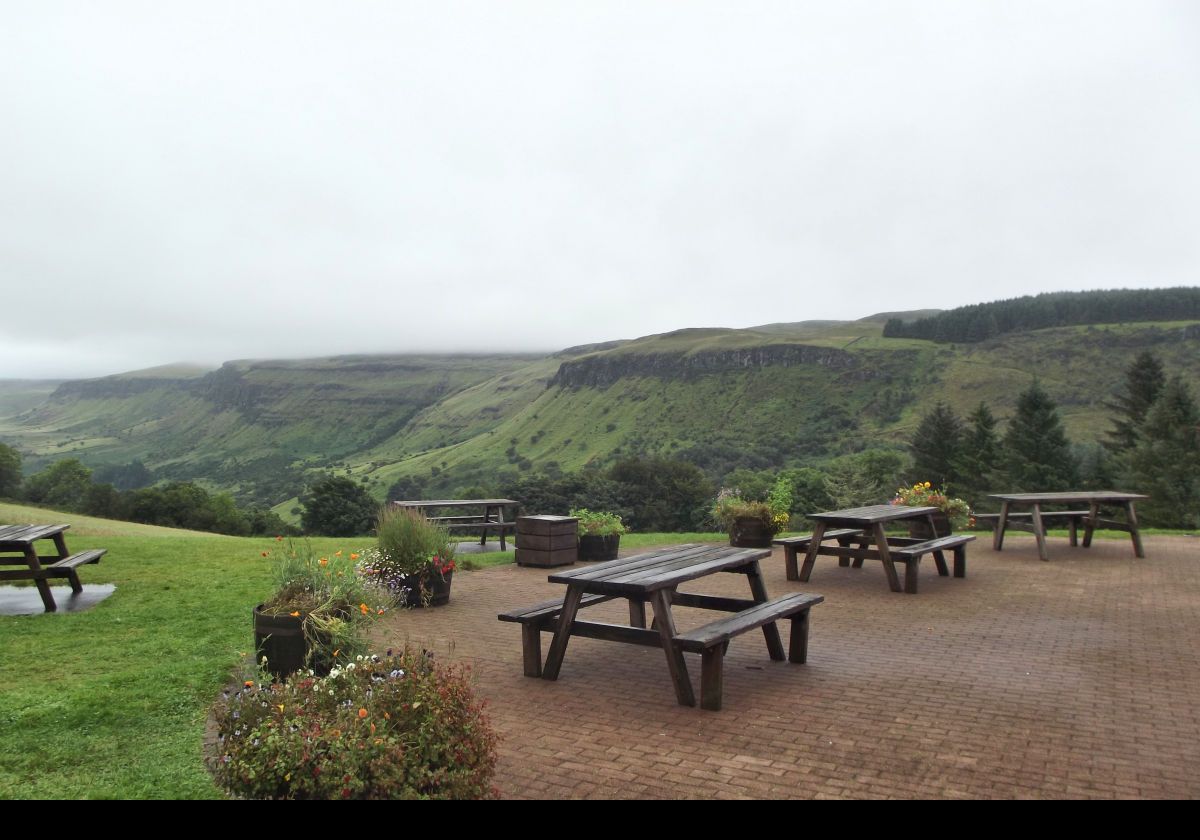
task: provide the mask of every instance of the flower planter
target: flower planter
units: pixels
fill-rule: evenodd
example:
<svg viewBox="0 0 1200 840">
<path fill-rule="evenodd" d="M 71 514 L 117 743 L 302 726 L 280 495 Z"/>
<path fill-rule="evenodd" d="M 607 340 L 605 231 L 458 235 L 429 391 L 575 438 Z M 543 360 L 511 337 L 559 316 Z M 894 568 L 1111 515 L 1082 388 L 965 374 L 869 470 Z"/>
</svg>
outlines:
<svg viewBox="0 0 1200 840">
<path fill-rule="evenodd" d="M 304 631 L 304 616 L 273 615 L 263 612 L 265 604 L 259 604 L 254 608 L 253 617 L 255 639 L 256 663 L 261 663 L 265 656 L 267 670 L 280 679 L 307 667 L 311 667 L 318 675 L 327 675 L 330 669 L 329 664 L 318 660 L 308 663 L 309 643 Z"/>
<path fill-rule="evenodd" d="M 405 606 L 412 607 L 440 606 L 448 603 L 453 575 L 453 570 L 441 574 L 430 572 L 410 576 L 400 579 L 400 587 L 403 591 L 400 595 Z"/>
<path fill-rule="evenodd" d="M 774 533 L 767 524 L 757 517 L 736 517 L 729 533 L 730 545 L 735 547 L 758 548 L 771 548 Z"/>
<path fill-rule="evenodd" d="M 578 542 L 578 560 L 583 561 L 608 561 L 617 559 L 619 549 L 620 533 L 610 535 L 580 535 Z"/>
<path fill-rule="evenodd" d="M 934 513 L 933 518 L 937 533 L 932 533 L 927 519 L 911 520 L 906 523 L 908 527 L 910 538 L 926 540 L 947 536 L 953 533 L 950 519 L 943 513 Z"/>
</svg>

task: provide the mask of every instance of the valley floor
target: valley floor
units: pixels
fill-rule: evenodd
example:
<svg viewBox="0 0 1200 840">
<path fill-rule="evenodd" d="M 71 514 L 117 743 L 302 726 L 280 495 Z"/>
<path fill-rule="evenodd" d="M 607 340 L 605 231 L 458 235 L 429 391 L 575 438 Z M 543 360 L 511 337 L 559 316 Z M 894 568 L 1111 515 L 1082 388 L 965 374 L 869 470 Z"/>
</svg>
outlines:
<svg viewBox="0 0 1200 840">
<path fill-rule="evenodd" d="M 891 594 L 878 563 L 855 571 L 822 557 L 808 585 L 785 581 L 780 551 L 763 564 L 772 596 L 801 590 L 822 593 L 828 600 L 814 609 L 808 665 L 770 662 L 758 633 L 735 638 L 726 659 L 724 711 L 710 712 L 677 706 L 661 651 L 572 638 L 560 679 L 554 683 L 522 676 L 520 629 L 495 619 L 503 611 L 563 595 L 563 587 L 546 582 L 546 570 L 503 566 L 457 576 L 449 606 L 397 614 L 383 628 L 388 644 L 420 643 L 446 659 L 469 663 L 503 741 L 497 784 L 511 798 L 938 797 L 1005 798 L 1195 798 L 1200 792 L 1200 538 L 1148 537 L 1146 560 L 1136 560 L 1126 540 L 1101 540 L 1085 551 L 1054 539 L 1050 563 L 1038 561 L 1032 538 L 1012 537 L 1001 554 L 982 538 L 970 547 L 967 579 L 938 578 L 929 559 L 923 565 L 920 595 Z M 705 578 L 703 590 L 745 597 L 743 577 Z M 624 621 L 623 601 L 588 609 L 589 618 Z M 711 620 L 711 613 L 679 609 L 683 628 Z M 699 658 L 688 656 L 694 685 L 699 681 Z"/>
</svg>

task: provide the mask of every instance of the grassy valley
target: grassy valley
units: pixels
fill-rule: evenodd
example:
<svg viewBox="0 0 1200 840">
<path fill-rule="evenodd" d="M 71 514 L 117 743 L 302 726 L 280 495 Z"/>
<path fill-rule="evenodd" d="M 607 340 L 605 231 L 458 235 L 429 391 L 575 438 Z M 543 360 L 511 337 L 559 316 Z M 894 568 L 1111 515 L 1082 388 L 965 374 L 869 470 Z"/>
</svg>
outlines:
<svg viewBox="0 0 1200 840">
<path fill-rule="evenodd" d="M 1111 423 L 1105 403 L 1137 353 L 1150 349 L 1172 370 L 1200 387 L 1200 321 L 1082 324 L 1006 332 L 971 344 L 883 337 L 885 324 L 934 314 L 925 312 L 878 314 L 858 321 L 814 321 L 772 324 L 750 329 L 693 329 L 565 350 L 552 356 L 362 356 L 290 361 L 233 361 L 211 371 L 181 366 L 58 385 L 7 384 L 0 389 L 0 439 L 23 451 L 27 474 L 59 457 L 76 456 L 92 467 L 142 461 L 156 479 L 190 479 L 289 511 L 308 474 L 330 470 L 362 479 L 380 499 L 395 480 L 411 476 L 442 492 L 493 484 L 503 476 L 606 465 L 623 456 L 653 454 L 691 460 L 716 478 L 733 467 L 771 468 L 801 466 L 868 447 L 903 447 L 922 415 L 939 399 L 963 414 L 985 400 L 1001 420 L 1011 414 L 1017 395 L 1035 376 L 1058 403 L 1069 434 L 1078 443 L 1094 441 Z"/>
</svg>

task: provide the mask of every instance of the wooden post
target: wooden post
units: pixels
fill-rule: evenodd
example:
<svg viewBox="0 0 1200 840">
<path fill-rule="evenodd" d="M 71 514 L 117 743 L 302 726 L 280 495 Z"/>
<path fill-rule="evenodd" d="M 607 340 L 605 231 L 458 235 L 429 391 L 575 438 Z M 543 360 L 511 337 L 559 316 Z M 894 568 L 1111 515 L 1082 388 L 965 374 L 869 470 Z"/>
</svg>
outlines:
<svg viewBox="0 0 1200 840">
<path fill-rule="evenodd" d="M 811 575 L 826 527 L 825 523 L 818 521 L 815 526 L 811 541 L 808 546 L 804 563 L 800 573 L 799 580 L 802 582 L 808 582 Z"/>
<path fill-rule="evenodd" d="M 655 613 L 655 619 L 667 660 L 668 666 L 679 704 L 687 706 L 696 706 L 695 697 L 690 681 L 682 652 L 675 646 L 674 639 L 677 633 L 671 612 L 669 593 L 664 590 L 658 590 L 653 593 L 652 605 Z"/>
</svg>

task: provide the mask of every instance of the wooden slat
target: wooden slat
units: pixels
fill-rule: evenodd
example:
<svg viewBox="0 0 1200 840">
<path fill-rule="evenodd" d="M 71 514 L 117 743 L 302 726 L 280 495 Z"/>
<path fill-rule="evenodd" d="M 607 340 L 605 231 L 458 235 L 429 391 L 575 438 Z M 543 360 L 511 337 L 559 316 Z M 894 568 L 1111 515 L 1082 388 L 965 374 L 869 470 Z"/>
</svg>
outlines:
<svg viewBox="0 0 1200 840">
<path fill-rule="evenodd" d="M 48 538 L 61 533 L 68 529 L 70 525 L 28 525 L 0 526 L 0 543 L 27 543 L 35 540 Z"/>
<path fill-rule="evenodd" d="M 975 535 L 954 535 L 946 537 L 938 538 L 907 546 L 897 546 L 890 551 L 893 556 L 918 556 L 928 553 L 952 548 L 963 545 L 976 539 Z"/>
<path fill-rule="evenodd" d="M 676 637 L 675 641 L 682 649 L 692 652 L 697 652 L 717 644 L 721 644 L 740 634 L 790 616 L 824 601 L 824 596 L 798 593 L 764 603 L 711 623 Z"/>
<path fill-rule="evenodd" d="M 578 578 L 591 580 L 600 579 L 611 573 L 619 573 L 623 571 L 666 561 L 674 557 L 692 556 L 712 549 L 712 546 L 697 544 L 684 544 L 668 550 L 656 551 L 610 561 L 555 574 L 548 578 L 549 582 L 569 583 Z"/>
<path fill-rule="evenodd" d="M 813 535 L 811 533 L 805 535 L 775 539 L 772 545 L 785 546 L 792 546 L 805 547 L 811 543 Z M 822 537 L 822 541 L 852 536 L 858 536 L 863 535 L 863 530 L 854 528 L 827 530 Z"/>
<path fill-rule="evenodd" d="M 546 601 L 526 608 L 509 611 L 498 615 L 498 620 L 510 622 L 524 622 L 541 620 L 547 617 L 556 615 L 561 611 L 563 604 L 563 598 Z M 611 600 L 612 596 L 594 595 L 584 595 L 581 601 L 580 607 Z"/>
<path fill-rule="evenodd" d="M 570 632 L 573 637 L 583 637 L 606 641 L 614 641 L 658 648 L 662 648 L 662 640 L 659 631 L 621 625 L 575 619 Z M 554 618 L 541 628 L 545 631 L 556 631 L 560 618 Z"/>
<path fill-rule="evenodd" d="M 834 511 L 806 514 L 811 520 L 834 524 L 842 524 L 859 527 L 898 520 L 918 518 L 938 512 L 937 507 L 921 506 L 904 506 L 886 504 Z"/>
<path fill-rule="evenodd" d="M 573 583 L 582 583 L 591 592 L 618 595 L 642 595 L 659 590 L 672 588 L 682 583 L 720 571 L 743 567 L 771 554 L 768 549 L 736 549 L 725 547 L 694 553 L 689 556 L 678 557 L 641 564 L 630 570 L 611 568 L 598 577 L 576 574 L 568 580 Z M 559 576 L 550 576 L 552 583 Z"/>
<path fill-rule="evenodd" d="M 53 569 L 71 569 L 83 565 L 97 563 L 107 553 L 107 549 L 94 549 L 75 554 L 47 565 L 46 568 Z"/>
<path fill-rule="evenodd" d="M 672 606 L 678 606 L 726 612 L 738 612 L 755 606 L 757 602 L 750 599 L 743 599 L 688 593 L 674 592 L 671 597 Z"/>
</svg>

